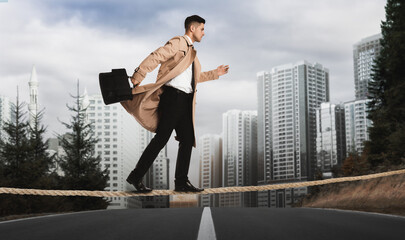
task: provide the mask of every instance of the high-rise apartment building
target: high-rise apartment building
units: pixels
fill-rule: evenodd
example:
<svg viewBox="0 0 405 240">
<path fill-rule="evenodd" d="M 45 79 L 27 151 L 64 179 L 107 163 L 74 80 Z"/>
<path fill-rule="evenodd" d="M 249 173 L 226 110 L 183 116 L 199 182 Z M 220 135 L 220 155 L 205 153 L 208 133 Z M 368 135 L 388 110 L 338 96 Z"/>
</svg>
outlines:
<svg viewBox="0 0 405 240">
<path fill-rule="evenodd" d="M 222 186 L 222 140 L 220 135 L 209 134 L 205 134 L 199 138 L 199 144 L 198 146 L 200 158 L 200 167 L 199 186 L 202 188 L 216 188 Z M 207 195 L 199 195 L 199 207 L 214 207 L 218 206 L 218 195 L 214 194 Z"/>
<path fill-rule="evenodd" d="M 258 94 L 258 115 L 260 116 L 258 129 L 262 129 L 263 134 L 260 141 L 264 144 L 261 159 L 265 162 L 258 164 L 264 166 L 270 166 L 269 171 L 265 169 L 264 181 L 279 181 L 302 180 L 312 179 L 314 174 L 316 161 L 316 109 L 323 102 L 329 101 L 329 70 L 318 63 L 313 64 L 306 61 L 302 61 L 292 64 L 288 64 L 272 68 L 270 73 L 258 73 L 258 87 L 261 93 Z"/>
<path fill-rule="evenodd" d="M 223 114 L 223 134 L 222 149 L 223 171 L 223 186 L 243 186 L 256 185 L 257 173 L 257 112 L 255 111 L 231 110 Z"/>
<path fill-rule="evenodd" d="M 271 124 L 272 122 L 270 113 L 272 101 L 271 96 L 271 76 L 269 72 L 258 72 L 257 75 L 257 87 L 258 103 L 257 134 L 258 138 L 257 143 L 258 175 L 258 184 L 265 184 L 271 182 L 271 159 L 272 149 L 271 138 L 272 134 L 271 132 L 272 128 Z"/>
<path fill-rule="evenodd" d="M 378 56 L 380 52 L 381 48 L 380 42 L 383 34 L 378 34 L 365 38 L 353 45 L 354 74 L 355 86 L 355 94 L 356 100 L 367 99 L 368 95 L 368 84 L 371 78 L 372 68 L 374 61 Z"/>
<path fill-rule="evenodd" d="M 96 154 L 100 155 L 102 159 L 102 167 L 110 169 L 110 179 L 108 183 L 107 191 L 134 191 L 134 187 L 126 182 L 126 178 L 134 168 L 142 153 L 155 134 L 148 131 L 138 124 L 126 110 L 117 104 L 107 106 L 104 104 L 100 95 L 95 95 L 90 97 L 84 97 L 83 104 L 88 107 L 87 112 L 88 120 L 94 124 L 94 130 L 96 135 L 100 140 L 96 145 Z M 169 160 L 167 156 L 167 149 L 165 146 L 161 151 L 151 167 L 145 175 L 144 180 L 145 184 L 153 189 L 169 189 Z M 169 207 L 169 196 L 157 196 L 155 197 L 136 197 L 132 198 L 114 197 L 107 199 L 112 201 L 109 206 L 109 208 L 149 207 L 158 208 L 165 207 Z M 87 95 L 85 90 L 85 96 Z"/>
<path fill-rule="evenodd" d="M 231 110 L 223 114 L 223 136 L 222 147 L 223 175 L 222 179 L 224 187 L 229 186 L 244 186 L 257 185 L 257 112 L 253 111 Z M 257 206 L 257 192 L 251 193 L 229 193 L 219 194 L 219 207 L 240 207 Z"/>
<path fill-rule="evenodd" d="M 7 137 L 6 133 L 3 129 L 5 125 L 5 123 L 10 122 L 12 119 L 12 105 L 8 97 L 4 96 L 0 96 L 0 139 L 4 141 L 5 141 Z"/>
<path fill-rule="evenodd" d="M 367 109 L 368 111 L 367 103 L 371 100 L 365 99 L 361 100 L 357 100 L 344 103 L 345 111 L 346 138 L 346 151 L 347 155 L 350 153 L 361 154 L 363 150 L 364 146 L 364 141 L 369 140 L 368 128 L 372 125 L 371 120 L 367 118 Z"/>
<path fill-rule="evenodd" d="M 317 151 L 317 167 L 323 173 L 324 177 L 332 177 L 332 168 L 335 166 L 340 166 L 346 156 L 345 117 L 345 111 L 344 106 L 332 104 L 328 102 L 322 103 L 320 107 L 316 109 L 316 117 L 317 137 L 316 141 Z"/>
<path fill-rule="evenodd" d="M 353 46 L 354 75 L 355 87 L 355 100 L 345 103 L 346 136 L 346 144 L 347 154 L 352 153 L 361 154 L 364 147 L 364 141 L 369 140 L 368 129 L 373 123 L 367 118 L 368 86 L 372 76 L 374 60 L 379 56 L 381 49 L 381 43 L 382 35 L 381 33 L 363 39 Z"/>
<path fill-rule="evenodd" d="M 96 136 L 99 140 L 95 147 L 95 153 L 101 157 L 102 169 L 109 168 L 109 180 L 107 184 L 106 191 L 122 191 L 133 190 L 126 181 L 126 179 L 132 169 L 133 169 L 138 158 L 136 147 L 138 144 L 136 137 L 136 131 L 138 124 L 120 105 L 116 104 L 106 106 L 103 102 L 101 95 L 86 96 L 86 93 L 82 103 L 87 109 L 87 115 L 88 121 L 92 123 Z M 132 198 L 118 197 L 109 197 L 110 203 L 109 208 L 127 208 L 130 204 L 127 202 Z"/>
</svg>

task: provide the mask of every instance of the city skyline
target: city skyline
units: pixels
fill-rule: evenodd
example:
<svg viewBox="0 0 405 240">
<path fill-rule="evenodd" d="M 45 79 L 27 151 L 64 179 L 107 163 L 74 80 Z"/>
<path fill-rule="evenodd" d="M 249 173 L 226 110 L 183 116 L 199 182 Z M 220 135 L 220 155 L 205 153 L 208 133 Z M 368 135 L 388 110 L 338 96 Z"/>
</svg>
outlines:
<svg viewBox="0 0 405 240">
<path fill-rule="evenodd" d="M 248 3 L 241 1 L 225 1 L 217 4 L 225 10 L 219 14 L 212 11 L 210 7 L 210 1 L 206 3 L 185 4 L 181 1 L 169 5 L 163 2 L 143 3 L 144 12 L 140 11 L 141 5 L 129 1 L 113 2 L 103 1 L 61 1 L 55 2 L 44 0 L 33 3 L 28 1 L 11 1 L 0 4 L 0 31 L 2 35 L 2 44 L 0 48 L 3 56 L 0 61 L 4 67 L 0 69 L 0 77 L 2 84 L 0 95 L 4 95 L 14 102 L 16 91 L 16 85 L 20 86 L 20 99 L 29 103 L 28 84 L 33 64 L 38 72 L 40 106 L 46 109 L 43 122 L 48 128 L 47 136 L 53 137 L 55 133 L 65 132 L 63 126 L 59 121 L 66 121 L 70 116 L 65 104 L 72 101 L 68 93 L 75 93 L 76 81 L 80 79 L 81 93 L 86 85 L 90 95 L 99 94 L 98 73 L 108 71 L 112 68 L 125 67 L 129 73 L 152 51 L 163 44 L 174 35 L 182 35 L 184 31 L 182 26 L 185 17 L 196 13 L 207 19 L 206 35 L 201 43 L 195 44 L 204 71 L 214 68 L 219 64 L 229 64 L 231 68 L 229 75 L 220 80 L 198 85 L 196 119 L 197 137 L 206 133 L 221 133 L 220 125 L 222 113 L 230 109 L 252 110 L 256 109 L 256 73 L 284 63 L 293 62 L 305 59 L 311 62 L 320 62 L 330 68 L 331 102 L 338 103 L 354 99 L 353 62 L 352 50 L 353 44 L 363 38 L 380 32 L 380 23 L 384 18 L 384 10 L 385 0 L 324 2 L 314 1 L 267 2 L 261 1 L 252 1 Z M 198 165 L 198 152 L 194 149 L 190 170 L 197 177 Z M 171 138 L 169 145 L 169 159 L 175 159 L 176 154 L 174 150 L 177 143 Z M 152 82 L 156 74 L 156 70 L 144 82 Z M 136 14 L 129 10 L 133 8 Z"/>
<path fill-rule="evenodd" d="M 27 1 L 11 1 L 0 4 L 0 29 L 2 33 L 2 68 L 0 72 L 2 83 L 0 94 L 7 95 L 11 99 L 15 99 L 16 85 L 20 86 L 21 96 L 26 96 L 23 91 L 28 92 L 27 82 L 30 76 L 32 66 L 36 65 L 42 93 L 40 104 L 47 111 L 43 121 L 48 122 L 50 132 L 62 129 L 57 120 L 58 116 L 61 120 L 68 119 L 68 111 L 63 111 L 65 104 L 70 101 L 69 93 L 75 92 L 76 81 L 80 78 L 82 87 L 87 86 L 90 95 L 99 93 L 97 74 L 118 67 L 125 67 L 129 73 L 152 51 L 164 43 L 174 35 L 183 35 L 183 19 L 190 14 L 197 13 L 206 18 L 206 35 L 196 47 L 204 70 L 208 70 L 221 63 L 230 64 L 230 74 L 219 81 L 199 85 L 197 117 L 197 127 L 207 132 L 219 132 L 217 125 L 204 116 L 213 116 L 220 121 L 222 113 L 229 109 L 238 108 L 246 110 L 255 108 L 256 96 L 239 97 L 242 91 L 255 89 L 255 73 L 288 62 L 307 60 L 311 62 L 321 62 L 331 69 L 331 101 L 342 102 L 353 99 L 354 91 L 347 91 L 348 87 L 353 90 L 352 49 L 353 44 L 363 38 L 380 32 L 380 22 L 384 17 L 384 1 L 375 1 L 353 1 L 329 2 L 330 6 L 310 1 L 305 4 L 295 1 L 289 3 L 252 1 L 249 7 L 241 1 L 234 2 L 223 15 L 213 13 L 201 3 L 196 7 L 181 7 L 181 1 L 170 7 L 162 3 L 144 3 L 143 8 L 157 11 L 149 16 L 144 14 L 140 16 L 124 15 L 127 19 L 115 20 L 110 19 L 116 14 L 113 10 L 110 16 L 103 19 L 101 15 L 111 3 L 100 1 L 90 1 L 86 4 L 81 4 L 77 1 L 60 1 L 56 3 L 49 1 L 38 1 L 33 5 Z M 235 34 L 231 27 L 234 13 L 240 13 L 243 32 Z M 284 11 L 294 6 L 294 12 L 301 18 L 299 23 L 291 18 L 292 13 Z M 114 11 L 125 6 L 136 7 L 126 0 L 120 4 L 114 4 Z M 306 27 L 311 36 L 303 36 L 302 31 L 298 31 L 299 26 Z M 231 87 L 232 92 L 222 97 L 220 92 Z M 215 102 L 223 103 L 211 111 L 208 107 Z M 274 13 L 265 15 L 261 9 L 273 9 Z M 252 30 L 259 34 L 257 38 L 249 36 Z M 159 31 L 150 30 L 147 26 L 155 26 Z M 259 33 L 266 30 L 270 31 L 268 36 Z M 232 56 L 239 51 L 243 58 Z M 319 11 L 319 15 L 310 16 L 313 11 Z M 145 81 L 153 81 L 153 73 Z M 245 54 L 246 43 L 250 54 Z M 174 21 L 162 21 L 170 17 Z M 329 18 L 322 18 L 327 12 Z M 347 15 L 345 19 L 338 15 Z M 116 21 L 121 21 L 127 24 L 120 24 Z M 322 43 L 319 49 L 314 47 Z M 218 97 L 213 99 L 210 93 Z M 344 24 L 353 20 L 348 26 Z M 278 29 L 277 35 L 272 33 Z M 240 11 L 246 6 L 246 11 Z M 24 9 L 30 9 L 28 14 Z"/>
</svg>

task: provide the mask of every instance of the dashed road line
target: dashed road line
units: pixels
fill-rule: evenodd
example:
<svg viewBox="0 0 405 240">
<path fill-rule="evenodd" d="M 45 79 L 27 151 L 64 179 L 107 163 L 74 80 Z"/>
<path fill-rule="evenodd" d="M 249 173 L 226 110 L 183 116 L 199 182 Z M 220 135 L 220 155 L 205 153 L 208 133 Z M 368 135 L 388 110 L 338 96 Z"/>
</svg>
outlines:
<svg viewBox="0 0 405 240">
<path fill-rule="evenodd" d="M 204 207 L 204 208 L 201 219 L 198 235 L 197 240 L 216 240 L 215 228 L 214 226 L 212 217 L 211 212 L 209 207 Z"/>
</svg>

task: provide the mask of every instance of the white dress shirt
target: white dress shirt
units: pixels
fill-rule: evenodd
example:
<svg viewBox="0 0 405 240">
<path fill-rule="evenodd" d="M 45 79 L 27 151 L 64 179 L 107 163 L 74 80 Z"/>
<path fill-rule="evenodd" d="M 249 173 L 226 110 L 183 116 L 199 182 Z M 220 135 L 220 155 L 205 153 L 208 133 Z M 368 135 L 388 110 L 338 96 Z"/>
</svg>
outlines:
<svg viewBox="0 0 405 240">
<path fill-rule="evenodd" d="M 169 86 L 178 89 L 186 93 L 192 93 L 193 91 L 191 84 L 192 78 L 192 68 L 193 64 L 191 64 L 186 70 L 168 82 L 164 85 Z M 185 36 L 189 41 L 191 44 L 193 43 L 189 36 L 185 35 Z"/>
</svg>

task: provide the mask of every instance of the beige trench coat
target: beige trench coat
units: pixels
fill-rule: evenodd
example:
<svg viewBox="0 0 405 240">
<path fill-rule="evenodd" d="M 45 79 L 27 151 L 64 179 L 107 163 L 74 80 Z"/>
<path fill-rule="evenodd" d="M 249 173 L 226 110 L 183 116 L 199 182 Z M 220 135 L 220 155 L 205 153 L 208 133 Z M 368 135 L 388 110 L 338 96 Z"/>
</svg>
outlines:
<svg viewBox="0 0 405 240">
<path fill-rule="evenodd" d="M 195 90 L 197 84 L 206 81 L 218 79 L 217 69 L 206 72 L 201 72 L 201 66 L 192 45 L 185 36 L 177 36 L 168 41 L 164 46 L 159 48 L 150 54 L 139 66 L 135 71 L 132 80 L 133 83 L 140 82 L 144 79 L 147 73 L 151 72 L 160 64 L 156 82 L 154 83 L 136 87 L 133 91 L 133 99 L 121 102 L 122 106 L 146 129 L 155 133 L 158 123 L 158 116 L 157 109 L 159 104 L 160 96 L 163 92 L 162 87 L 165 83 L 169 81 L 183 72 L 194 62 L 194 66 Z M 193 128 L 194 126 L 195 106 L 196 94 L 194 94 L 193 103 Z M 196 146 L 196 142 L 194 138 L 194 147 Z"/>
</svg>

